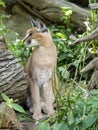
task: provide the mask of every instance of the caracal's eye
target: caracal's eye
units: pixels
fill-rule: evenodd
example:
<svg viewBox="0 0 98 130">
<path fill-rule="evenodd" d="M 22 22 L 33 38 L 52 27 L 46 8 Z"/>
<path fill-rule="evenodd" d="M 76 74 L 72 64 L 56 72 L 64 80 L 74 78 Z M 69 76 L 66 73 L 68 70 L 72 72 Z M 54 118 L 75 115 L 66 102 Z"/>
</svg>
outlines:
<svg viewBox="0 0 98 130">
<path fill-rule="evenodd" d="M 32 43 L 31 42 L 31 40 L 28 40 L 28 44 Z"/>
<path fill-rule="evenodd" d="M 29 36 L 32 36 L 33 32 L 30 32 Z"/>
</svg>

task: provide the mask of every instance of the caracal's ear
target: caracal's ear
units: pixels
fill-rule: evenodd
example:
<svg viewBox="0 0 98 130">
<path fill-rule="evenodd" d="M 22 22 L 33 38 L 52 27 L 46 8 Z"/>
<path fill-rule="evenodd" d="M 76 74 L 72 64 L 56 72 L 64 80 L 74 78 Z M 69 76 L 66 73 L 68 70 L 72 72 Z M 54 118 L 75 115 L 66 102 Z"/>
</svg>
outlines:
<svg viewBox="0 0 98 130">
<path fill-rule="evenodd" d="M 30 21 L 32 25 L 32 27 L 37 27 L 37 24 L 35 20 L 31 17 L 30 16 Z"/>
<path fill-rule="evenodd" d="M 42 32 L 48 32 L 48 29 L 44 23 L 39 19 L 36 20 L 37 28 Z"/>
</svg>

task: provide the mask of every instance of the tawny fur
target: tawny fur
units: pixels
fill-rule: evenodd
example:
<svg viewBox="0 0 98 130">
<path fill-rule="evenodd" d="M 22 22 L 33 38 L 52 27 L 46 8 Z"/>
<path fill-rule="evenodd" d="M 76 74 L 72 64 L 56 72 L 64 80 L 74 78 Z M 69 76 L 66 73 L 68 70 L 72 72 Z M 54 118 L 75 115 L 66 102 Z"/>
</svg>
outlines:
<svg viewBox="0 0 98 130">
<path fill-rule="evenodd" d="M 57 62 L 57 52 L 55 44 L 54 44 L 50 33 L 49 30 L 48 30 L 44 32 L 41 31 L 41 28 L 37 27 L 34 27 L 28 30 L 26 35 L 25 40 L 24 40 L 27 47 L 35 46 L 35 47 L 25 66 L 25 72 L 26 72 L 29 79 L 30 85 L 31 97 L 33 105 L 33 118 L 37 120 L 41 119 L 42 118 L 41 105 L 41 99 L 40 97 L 42 96 L 44 100 L 46 108 L 45 107 L 46 112 L 49 116 L 53 115 L 55 112 L 53 108 L 53 99 L 54 97 L 52 87 L 52 76 L 55 70 L 55 69 Z M 42 90 L 42 94 L 41 92 Z"/>
</svg>

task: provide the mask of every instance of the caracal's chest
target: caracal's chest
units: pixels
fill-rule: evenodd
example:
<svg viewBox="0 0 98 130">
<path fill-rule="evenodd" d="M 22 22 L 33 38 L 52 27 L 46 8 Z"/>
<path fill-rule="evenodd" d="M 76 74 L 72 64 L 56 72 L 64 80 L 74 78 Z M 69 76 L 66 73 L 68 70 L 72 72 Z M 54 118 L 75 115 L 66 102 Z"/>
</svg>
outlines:
<svg viewBox="0 0 98 130">
<path fill-rule="evenodd" d="M 36 70 L 35 77 L 36 75 L 36 79 L 38 83 L 39 87 L 41 87 L 44 83 L 49 82 L 50 79 L 51 81 L 52 75 L 52 70 L 47 68 L 39 68 Z"/>
<path fill-rule="evenodd" d="M 39 49 L 34 51 L 32 58 L 32 71 L 31 69 L 32 73 L 32 77 L 37 80 L 39 86 L 41 86 L 46 82 L 50 82 L 48 81 L 52 79 L 52 75 L 54 70 L 56 66 L 56 62 L 57 56 L 55 48 L 54 49 L 54 50 L 42 48 L 41 47 L 39 51 Z"/>
</svg>

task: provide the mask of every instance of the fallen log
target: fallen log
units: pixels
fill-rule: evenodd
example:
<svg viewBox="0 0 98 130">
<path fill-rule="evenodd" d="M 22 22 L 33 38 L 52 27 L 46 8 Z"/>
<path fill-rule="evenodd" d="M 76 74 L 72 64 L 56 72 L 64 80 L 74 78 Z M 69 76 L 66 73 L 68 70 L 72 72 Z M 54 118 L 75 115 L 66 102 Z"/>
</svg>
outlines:
<svg viewBox="0 0 98 130">
<path fill-rule="evenodd" d="M 28 82 L 26 78 L 26 74 L 24 73 L 24 69 L 22 65 L 20 65 L 20 59 L 15 58 L 12 53 L 5 48 L 5 46 L 4 42 L 0 42 L 0 93 L 6 93 L 9 97 L 14 99 L 18 99 L 18 103 L 22 103 L 21 104 L 25 102 L 26 101 L 27 93 Z M 0 96 L 0 102 L 2 101 L 1 94 Z"/>
<path fill-rule="evenodd" d="M 93 40 L 98 40 L 98 28 L 96 28 L 96 29 L 86 36 L 75 40 L 75 41 L 69 44 L 69 46 L 74 46 L 82 42 L 87 42 Z"/>
<path fill-rule="evenodd" d="M 91 77 L 89 82 L 88 83 L 87 87 L 90 91 L 91 90 L 95 88 L 97 88 L 98 89 L 97 85 L 98 87 L 98 69 L 94 71 Z"/>
<path fill-rule="evenodd" d="M 98 10 L 98 3 L 93 3 L 89 5 L 90 9 L 94 10 Z"/>
<path fill-rule="evenodd" d="M 44 20 L 44 19 L 49 21 L 58 23 L 62 23 L 62 21 L 60 20 L 64 15 L 65 14 L 61 11 L 61 7 L 66 7 L 72 9 L 73 13 L 71 17 L 71 22 L 75 23 L 75 25 L 77 25 L 80 29 L 85 30 L 86 30 L 86 26 L 85 26 L 84 22 L 88 20 L 86 19 L 92 17 L 90 16 L 90 12 L 89 11 L 78 6 L 72 3 L 65 0 L 40 0 L 42 1 L 38 0 L 37 1 L 35 0 L 21 0 L 23 1 L 17 0 L 16 4 L 13 7 L 12 11 L 17 14 L 17 13 L 25 16 L 26 18 L 28 14 L 29 15 L 33 16 L 38 17 L 43 20 Z"/>
<path fill-rule="evenodd" d="M 91 77 L 89 82 L 88 83 L 87 88 L 90 90 L 94 88 L 96 88 L 96 87 L 98 84 L 98 57 L 95 58 L 88 63 L 80 72 L 81 73 L 86 73 L 91 70 L 95 70 L 94 71 Z"/>
<path fill-rule="evenodd" d="M 95 58 L 89 62 L 89 64 L 84 67 L 80 72 L 83 73 L 85 73 L 92 69 L 98 69 L 98 57 Z"/>
</svg>

